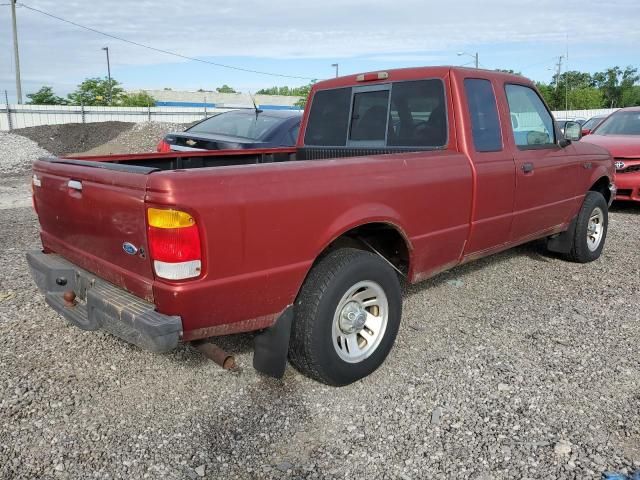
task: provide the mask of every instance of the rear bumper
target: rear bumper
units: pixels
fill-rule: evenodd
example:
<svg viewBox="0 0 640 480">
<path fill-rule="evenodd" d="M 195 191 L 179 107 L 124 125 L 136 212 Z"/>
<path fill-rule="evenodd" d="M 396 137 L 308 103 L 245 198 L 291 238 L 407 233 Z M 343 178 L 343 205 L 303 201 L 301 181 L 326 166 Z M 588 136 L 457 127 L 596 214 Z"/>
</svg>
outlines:
<svg viewBox="0 0 640 480">
<path fill-rule="evenodd" d="M 161 314 L 155 311 L 155 306 L 109 283 L 71 263 L 57 254 L 45 254 L 39 251 L 32 251 L 26 254 L 31 273 L 40 291 L 44 293 L 47 303 L 55 310 L 71 323 L 85 330 L 103 329 L 139 347 L 155 352 L 165 352 L 171 350 L 177 346 L 182 334 L 182 322 L 180 317 Z M 77 298 L 73 304 L 66 303 L 62 295 L 72 290 Z"/>
</svg>

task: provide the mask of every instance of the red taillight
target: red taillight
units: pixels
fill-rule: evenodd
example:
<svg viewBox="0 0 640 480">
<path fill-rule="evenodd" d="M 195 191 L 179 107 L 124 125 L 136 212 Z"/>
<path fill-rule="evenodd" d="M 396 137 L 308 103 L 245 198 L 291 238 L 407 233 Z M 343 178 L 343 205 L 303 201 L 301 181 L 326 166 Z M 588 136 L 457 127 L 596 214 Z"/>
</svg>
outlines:
<svg viewBox="0 0 640 480">
<path fill-rule="evenodd" d="M 179 228 L 165 228 L 149 227 L 149 245 L 151 257 L 155 260 L 172 263 L 182 262 L 201 259 L 201 254 L 200 241 L 197 225 Z"/>
<path fill-rule="evenodd" d="M 157 144 L 157 151 L 161 153 L 166 153 L 171 151 L 170 145 L 166 142 L 164 138 Z"/>
<path fill-rule="evenodd" d="M 190 214 L 177 210 L 167 209 L 147 208 L 149 254 L 153 260 L 154 269 L 158 277 L 173 280 L 178 280 L 197 277 L 201 274 L 201 246 L 198 228 L 194 219 Z"/>
</svg>

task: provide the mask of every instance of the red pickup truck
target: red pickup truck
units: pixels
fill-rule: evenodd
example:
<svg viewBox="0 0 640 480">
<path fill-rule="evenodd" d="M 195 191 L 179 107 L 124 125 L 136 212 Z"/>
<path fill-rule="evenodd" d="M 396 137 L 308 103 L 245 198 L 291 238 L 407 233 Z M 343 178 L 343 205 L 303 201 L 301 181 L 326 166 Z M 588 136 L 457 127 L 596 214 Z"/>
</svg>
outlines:
<svg viewBox="0 0 640 480">
<path fill-rule="evenodd" d="M 608 232 L 608 207 L 615 195 L 613 158 L 601 147 L 565 139 L 556 129 L 551 113 L 531 82 L 519 76 L 481 70 L 446 67 L 424 67 L 352 75 L 320 82 L 313 86 L 296 147 L 234 151 L 160 153 L 74 159 L 56 158 L 36 160 L 33 171 L 34 205 L 40 221 L 43 250 L 27 253 L 34 279 L 51 306 L 78 327 L 90 330 L 101 328 L 142 347 L 162 353 L 184 342 L 239 332 L 256 331 L 254 366 L 262 372 L 281 377 L 288 358 L 299 371 L 327 384 L 344 385 L 368 375 L 383 363 L 394 342 L 401 318 L 401 277 L 415 283 L 455 266 L 535 239 L 546 238 L 548 248 L 580 263 L 599 258 Z M 580 134 L 578 124 L 566 126 L 567 135 Z"/>
</svg>

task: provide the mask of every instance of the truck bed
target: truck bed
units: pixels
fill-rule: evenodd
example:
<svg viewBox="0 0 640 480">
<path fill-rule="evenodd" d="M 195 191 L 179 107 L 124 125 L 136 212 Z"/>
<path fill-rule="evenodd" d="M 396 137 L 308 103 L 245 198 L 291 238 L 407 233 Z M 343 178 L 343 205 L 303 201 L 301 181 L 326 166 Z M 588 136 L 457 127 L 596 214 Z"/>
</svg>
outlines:
<svg viewBox="0 0 640 480">
<path fill-rule="evenodd" d="M 197 150 L 184 152 L 152 153 L 100 156 L 77 156 L 54 160 L 67 163 L 84 162 L 76 164 L 116 170 L 123 169 L 131 172 L 150 173 L 149 171 L 131 169 L 127 167 L 139 167 L 155 170 L 176 170 L 213 167 L 281 162 L 296 160 L 296 148 L 270 148 L 264 149 L 201 151 Z"/>
</svg>

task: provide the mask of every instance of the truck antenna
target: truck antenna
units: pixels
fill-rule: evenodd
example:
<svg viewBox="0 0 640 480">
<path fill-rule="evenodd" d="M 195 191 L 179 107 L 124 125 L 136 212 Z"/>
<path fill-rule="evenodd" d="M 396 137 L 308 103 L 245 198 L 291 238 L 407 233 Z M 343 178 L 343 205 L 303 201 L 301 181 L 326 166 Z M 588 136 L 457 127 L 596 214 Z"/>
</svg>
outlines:
<svg viewBox="0 0 640 480">
<path fill-rule="evenodd" d="M 257 107 L 253 94 L 249 91 L 249 94 L 253 104 L 256 115 L 256 116 L 260 113 L 262 113 L 262 110 Z"/>
</svg>

